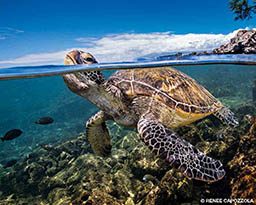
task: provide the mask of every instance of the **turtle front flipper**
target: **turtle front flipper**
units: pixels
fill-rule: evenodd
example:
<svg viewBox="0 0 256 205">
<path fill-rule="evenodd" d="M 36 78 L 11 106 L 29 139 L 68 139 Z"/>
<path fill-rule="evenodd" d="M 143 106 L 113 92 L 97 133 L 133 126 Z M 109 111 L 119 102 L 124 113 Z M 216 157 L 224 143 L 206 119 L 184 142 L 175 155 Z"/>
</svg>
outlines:
<svg viewBox="0 0 256 205">
<path fill-rule="evenodd" d="M 233 127 L 237 127 L 239 124 L 238 120 L 236 119 L 234 114 L 230 109 L 226 107 L 222 107 L 220 110 L 215 113 L 214 112 L 214 116 L 218 118 L 220 121 L 229 126 Z"/>
<path fill-rule="evenodd" d="M 175 167 L 184 173 L 188 178 L 192 178 L 203 181 L 212 182 L 222 179 L 225 174 L 225 172 L 220 161 L 211 158 L 202 153 L 189 143 L 184 140 L 180 138 L 170 129 L 161 124 L 156 120 L 146 116 L 143 116 L 139 121 L 137 126 L 140 137 L 149 148 L 155 153 L 162 158 L 167 160 L 171 165 Z"/>
<path fill-rule="evenodd" d="M 106 116 L 104 112 L 102 111 L 100 111 L 94 115 L 87 121 L 86 126 L 86 136 L 95 154 L 102 156 L 106 156 L 110 154 L 111 150 L 111 141 L 108 129 L 105 122 L 106 120 Z"/>
</svg>

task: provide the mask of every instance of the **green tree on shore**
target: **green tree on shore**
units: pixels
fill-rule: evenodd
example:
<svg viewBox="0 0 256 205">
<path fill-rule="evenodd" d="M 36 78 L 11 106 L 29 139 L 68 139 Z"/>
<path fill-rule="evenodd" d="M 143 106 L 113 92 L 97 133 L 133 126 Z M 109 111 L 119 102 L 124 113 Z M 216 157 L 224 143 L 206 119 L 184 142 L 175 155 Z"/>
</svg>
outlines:
<svg viewBox="0 0 256 205">
<path fill-rule="evenodd" d="M 229 6 L 231 10 L 232 10 L 235 15 L 235 20 L 243 20 L 252 18 L 252 15 L 256 14 L 256 0 L 249 1 L 247 0 L 230 0 L 229 2 Z"/>
</svg>

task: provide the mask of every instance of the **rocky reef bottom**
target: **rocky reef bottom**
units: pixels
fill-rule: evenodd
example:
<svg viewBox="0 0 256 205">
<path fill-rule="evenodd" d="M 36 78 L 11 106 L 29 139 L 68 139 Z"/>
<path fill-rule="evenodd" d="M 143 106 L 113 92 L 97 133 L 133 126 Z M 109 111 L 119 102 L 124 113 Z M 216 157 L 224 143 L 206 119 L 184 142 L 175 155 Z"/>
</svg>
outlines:
<svg viewBox="0 0 256 205">
<path fill-rule="evenodd" d="M 41 146 L 12 167 L 6 169 L 0 168 L 0 204 L 47 204 L 60 205 L 71 204 L 100 205 L 104 204 L 108 205 L 144 205 L 193 204 L 201 204 L 209 199 L 249 199 L 251 204 L 256 203 L 256 117 L 256 107 L 252 104 L 242 105 L 235 110 L 240 119 L 240 126 L 234 129 L 224 127 L 215 118 L 211 117 L 192 125 L 178 129 L 178 133 L 208 155 L 222 161 L 226 171 L 226 176 L 220 181 L 210 184 L 189 179 L 163 161 L 154 156 L 150 151 L 139 139 L 135 131 L 121 129 L 117 124 L 109 124 L 113 138 L 112 140 L 113 146 L 111 156 L 104 158 L 94 155 L 86 141 L 84 133 L 71 140 L 67 141 L 59 145 L 52 145 L 46 144 Z"/>
</svg>

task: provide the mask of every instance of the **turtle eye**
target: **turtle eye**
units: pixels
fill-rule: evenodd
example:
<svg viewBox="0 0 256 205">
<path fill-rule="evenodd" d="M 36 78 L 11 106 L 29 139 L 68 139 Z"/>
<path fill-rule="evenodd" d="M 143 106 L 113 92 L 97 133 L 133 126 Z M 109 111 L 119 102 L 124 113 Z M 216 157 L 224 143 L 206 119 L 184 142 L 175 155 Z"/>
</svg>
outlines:
<svg viewBox="0 0 256 205">
<path fill-rule="evenodd" d="M 85 61 L 90 62 L 94 62 L 94 59 L 89 57 L 88 56 L 85 60 Z"/>
</svg>

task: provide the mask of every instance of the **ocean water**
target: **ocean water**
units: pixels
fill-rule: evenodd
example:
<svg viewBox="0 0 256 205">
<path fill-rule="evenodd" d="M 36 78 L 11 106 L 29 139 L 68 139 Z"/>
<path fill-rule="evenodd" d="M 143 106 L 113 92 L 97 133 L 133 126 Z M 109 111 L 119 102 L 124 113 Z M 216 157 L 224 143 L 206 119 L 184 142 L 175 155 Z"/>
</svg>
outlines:
<svg viewBox="0 0 256 205">
<path fill-rule="evenodd" d="M 91 115 L 97 112 L 98 108 L 86 100 L 76 95 L 69 90 L 63 81 L 62 76 L 47 77 L 28 79 L 0 80 L 0 136 L 5 134 L 9 130 L 16 128 L 22 130 L 23 134 L 19 137 L 10 141 L 0 142 L 0 163 L 3 165 L 11 159 L 17 159 L 17 164 L 9 168 L 4 169 L 0 164 L 0 177 L 5 178 L 7 173 L 18 173 L 18 169 L 25 163 L 28 166 L 27 158 L 29 154 L 37 152 L 45 145 L 57 146 L 63 143 L 74 140 L 79 136 L 85 132 L 85 123 Z M 252 116 L 256 115 L 255 110 L 255 103 L 253 97 L 256 91 L 256 66 L 246 65 L 217 65 L 201 65 L 179 66 L 178 69 L 192 77 L 206 88 L 217 98 L 235 112 L 240 121 L 243 121 L 245 115 L 247 114 Z M 0 183 L 0 196 L 1 204 L 14 204 L 22 200 L 29 204 L 30 202 L 37 204 L 41 200 L 46 204 L 56 204 L 61 197 L 50 195 L 51 190 L 46 194 L 36 193 L 32 194 L 25 190 L 17 193 L 10 188 L 17 186 L 13 182 L 8 191 L 2 189 L 4 186 Z M 35 121 L 44 116 L 49 116 L 54 119 L 54 123 L 47 125 L 41 125 L 35 124 Z M 120 139 L 131 133 L 135 133 L 134 129 L 130 131 L 116 125 L 120 131 L 119 137 Z M 129 196 L 121 195 L 110 193 L 111 196 L 124 203 L 128 200 Z M 69 197 L 70 201 L 74 201 L 77 196 L 73 193 L 63 192 L 65 196 Z M 29 202 L 28 198 L 32 196 L 39 197 L 37 201 Z M 105 76 L 109 76 L 115 71 L 104 71 Z M 83 201 L 86 201 L 91 193 L 84 186 L 83 191 L 88 191 L 88 197 Z M 139 201 L 139 196 L 135 196 L 130 200 Z M 32 187 L 38 187 L 36 178 Z M 246 128 L 243 132 L 244 133 L 248 132 L 250 128 Z M 51 177 L 58 176 L 56 171 Z M 72 185 L 76 186 L 78 182 L 76 180 Z M 118 148 L 115 148 L 115 153 L 118 153 Z M 41 172 L 42 177 L 47 173 Z M 99 173 L 97 177 L 103 177 Z M 13 194 L 12 198 L 7 198 Z M 244 127 L 236 129 L 245 129 Z M 222 160 L 220 154 L 219 159 Z M 14 178 L 18 176 L 14 174 Z M 81 154 L 86 155 L 86 152 Z"/>
</svg>

